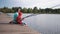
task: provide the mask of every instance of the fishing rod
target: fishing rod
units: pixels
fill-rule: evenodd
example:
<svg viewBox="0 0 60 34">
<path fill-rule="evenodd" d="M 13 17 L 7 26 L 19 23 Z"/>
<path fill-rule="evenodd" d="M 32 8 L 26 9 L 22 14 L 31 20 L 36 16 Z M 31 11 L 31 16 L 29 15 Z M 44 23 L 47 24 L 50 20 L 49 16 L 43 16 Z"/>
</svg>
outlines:
<svg viewBox="0 0 60 34">
<path fill-rule="evenodd" d="M 34 16 L 37 16 L 39 14 L 33 14 L 29 15 L 25 17 L 22 18 L 23 21 L 25 18 L 26 18 Z"/>
<path fill-rule="evenodd" d="M 51 7 L 52 8 L 60 6 L 60 4 L 56 5 Z"/>
</svg>

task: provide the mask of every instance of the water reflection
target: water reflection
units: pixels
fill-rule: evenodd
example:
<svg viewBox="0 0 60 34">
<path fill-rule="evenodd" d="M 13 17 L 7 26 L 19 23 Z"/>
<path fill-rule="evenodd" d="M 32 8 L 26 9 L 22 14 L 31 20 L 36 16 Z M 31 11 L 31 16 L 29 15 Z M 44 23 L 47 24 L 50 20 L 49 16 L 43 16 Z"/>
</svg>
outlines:
<svg viewBox="0 0 60 34">
<path fill-rule="evenodd" d="M 40 32 L 44 34 L 60 34 L 60 26 L 59 28 L 60 24 L 60 15 L 58 14 L 41 14 L 36 16 L 30 17 L 24 20 L 25 24 L 26 23 L 31 27 L 32 27 Z"/>
</svg>

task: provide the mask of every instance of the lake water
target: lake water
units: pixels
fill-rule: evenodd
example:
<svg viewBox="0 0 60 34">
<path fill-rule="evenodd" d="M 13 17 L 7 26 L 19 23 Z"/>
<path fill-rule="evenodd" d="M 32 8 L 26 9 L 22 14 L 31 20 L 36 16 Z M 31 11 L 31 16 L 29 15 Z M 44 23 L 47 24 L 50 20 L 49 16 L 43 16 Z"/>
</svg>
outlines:
<svg viewBox="0 0 60 34">
<path fill-rule="evenodd" d="M 30 27 L 31 27 L 39 32 L 41 32 L 43 34 L 60 34 L 60 14 L 38 14 L 38 15 L 27 18 L 22 21 L 25 23 Z M 23 14 L 23 18 L 24 17 L 28 15 L 31 15 L 29 14 Z M 13 14 L 9 14 L 12 16 L 13 18 Z"/>
</svg>

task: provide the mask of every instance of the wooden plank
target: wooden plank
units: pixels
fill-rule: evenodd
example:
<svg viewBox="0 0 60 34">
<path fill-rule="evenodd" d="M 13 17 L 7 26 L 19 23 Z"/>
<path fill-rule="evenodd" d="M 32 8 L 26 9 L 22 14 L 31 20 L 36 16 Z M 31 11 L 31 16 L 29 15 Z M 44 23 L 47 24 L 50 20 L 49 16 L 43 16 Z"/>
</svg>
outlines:
<svg viewBox="0 0 60 34">
<path fill-rule="evenodd" d="M 23 26 L 16 24 L 9 24 L 7 23 L 13 19 L 9 17 L 5 14 L 1 14 L 3 15 L 0 15 L 0 34 L 40 34 L 40 33 L 32 29 L 27 26 Z"/>
</svg>

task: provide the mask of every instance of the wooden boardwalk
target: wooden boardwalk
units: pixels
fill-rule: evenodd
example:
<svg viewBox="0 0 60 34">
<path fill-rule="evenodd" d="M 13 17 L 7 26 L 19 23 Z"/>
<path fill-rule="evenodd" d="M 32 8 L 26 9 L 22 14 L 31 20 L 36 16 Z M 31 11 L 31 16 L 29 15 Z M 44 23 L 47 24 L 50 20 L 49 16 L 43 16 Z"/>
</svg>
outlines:
<svg viewBox="0 0 60 34">
<path fill-rule="evenodd" d="M 11 21 L 13 19 L 5 14 L 0 14 L 0 34 L 41 34 L 35 30 L 32 29 L 27 26 L 23 26 L 16 24 L 8 24 L 10 20 Z"/>
</svg>

